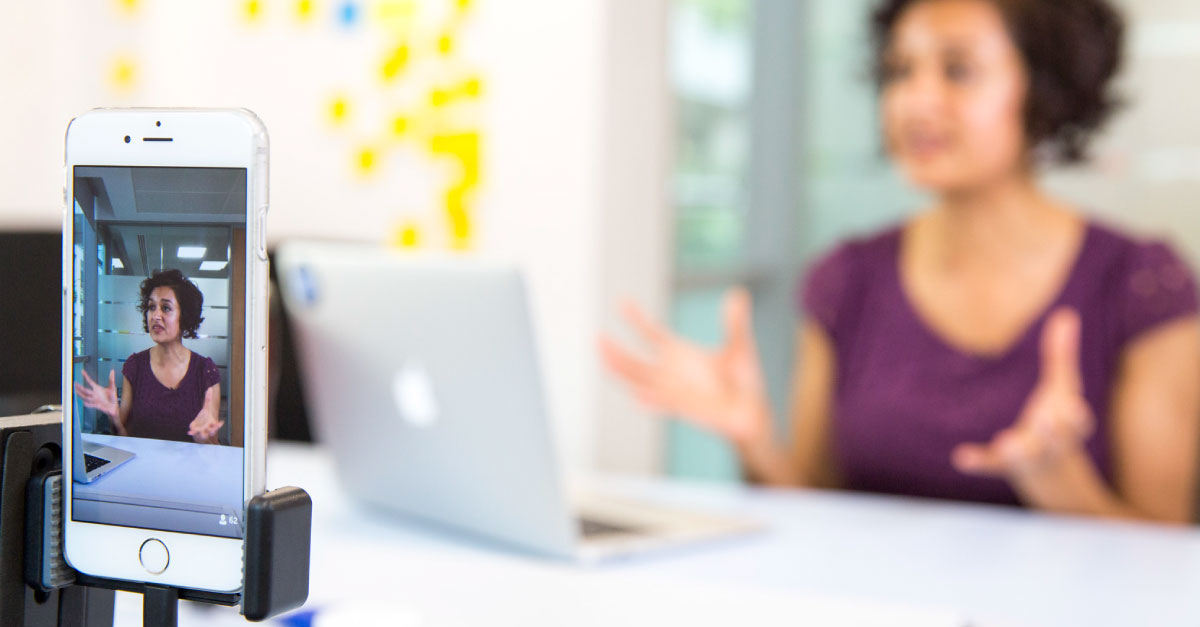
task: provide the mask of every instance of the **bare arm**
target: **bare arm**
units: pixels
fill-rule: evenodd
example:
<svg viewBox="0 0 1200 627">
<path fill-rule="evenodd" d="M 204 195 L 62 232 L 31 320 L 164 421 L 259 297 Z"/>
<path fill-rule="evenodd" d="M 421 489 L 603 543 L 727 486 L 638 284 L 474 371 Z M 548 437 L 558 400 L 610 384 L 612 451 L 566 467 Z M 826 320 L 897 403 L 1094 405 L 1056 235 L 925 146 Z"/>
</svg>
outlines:
<svg viewBox="0 0 1200 627">
<path fill-rule="evenodd" d="M 1197 467 L 1197 445 L 1200 440 L 1200 318 L 1188 317 L 1162 326 L 1145 334 L 1132 343 L 1122 357 L 1113 399 L 1111 424 L 1114 459 L 1114 481 L 1117 494 L 1135 516 L 1165 521 L 1184 523 L 1192 521 Z"/>
<path fill-rule="evenodd" d="M 131 410 L 133 397 L 133 387 L 129 379 L 123 376 L 122 379 L 122 393 L 118 410 L 117 415 L 113 417 L 113 425 L 118 435 L 127 436 L 128 432 L 126 427 L 126 423 Z"/>
<path fill-rule="evenodd" d="M 830 433 L 836 356 L 830 338 L 820 326 L 812 322 L 806 322 L 798 330 L 796 340 L 796 373 L 793 380 L 791 404 L 791 447 L 781 447 L 772 440 L 765 440 L 756 445 L 740 445 L 739 449 L 746 474 L 753 480 L 772 485 L 834 488 L 842 485 L 833 460 Z"/>
<path fill-rule="evenodd" d="M 801 357 L 792 407 L 792 448 L 796 456 L 799 482 L 803 485 L 826 488 L 838 488 L 844 485 L 834 459 L 831 439 L 836 376 L 836 354 L 831 340 L 826 332 L 814 322 L 807 322 L 801 332 L 801 347 L 797 352 Z"/>
</svg>

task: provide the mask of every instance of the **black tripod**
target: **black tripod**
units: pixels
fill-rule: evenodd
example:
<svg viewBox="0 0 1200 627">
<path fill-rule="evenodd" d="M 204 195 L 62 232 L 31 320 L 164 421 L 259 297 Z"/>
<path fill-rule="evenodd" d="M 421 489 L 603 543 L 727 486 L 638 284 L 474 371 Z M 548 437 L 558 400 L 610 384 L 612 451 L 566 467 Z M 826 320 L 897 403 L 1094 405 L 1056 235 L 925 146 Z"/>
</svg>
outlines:
<svg viewBox="0 0 1200 627">
<path fill-rule="evenodd" d="M 230 606 L 239 605 L 246 619 L 258 622 L 300 606 L 307 600 L 310 551 L 312 502 L 306 491 L 295 487 L 280 488 L 254 498 L 247 507 L 244 547 L 244 583 L 241 593 L 226 594 L 91 577 L 71 570 L 62 559 L 61 536 L 61 415 L 52 413 L 0 418 L 0 627 L 112 627 L 115 590 L 124 590 L 144 595 L 143 623 L 147 627 L 172 627 L 177 625 L 177 604 L 180 599 Z"/>
</svg>

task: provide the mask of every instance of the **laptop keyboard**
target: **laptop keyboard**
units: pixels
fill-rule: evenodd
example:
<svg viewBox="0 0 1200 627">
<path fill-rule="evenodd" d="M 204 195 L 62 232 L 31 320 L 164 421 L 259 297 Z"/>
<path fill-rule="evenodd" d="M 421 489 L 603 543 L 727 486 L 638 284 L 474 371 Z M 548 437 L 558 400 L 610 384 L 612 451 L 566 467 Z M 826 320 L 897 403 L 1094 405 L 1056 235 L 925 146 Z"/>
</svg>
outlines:
<svg viewBox="0 0 1200 627">
<path fill-rule="evenodd" d="M 85 467 L 87 472 L 91 472 L 111 462 L 109 460 L 88 454 L 84 454 Z"/>
<path fill-rule="evenodd" d="M 640 530 L 634 527 L 609 523 L 587 518 L 579 518 L 577 521 L 579 526 L 579 530 L 582 537 L 589 538 L 612 535 L 626 535 L 638 533 Z"/>
</svg>

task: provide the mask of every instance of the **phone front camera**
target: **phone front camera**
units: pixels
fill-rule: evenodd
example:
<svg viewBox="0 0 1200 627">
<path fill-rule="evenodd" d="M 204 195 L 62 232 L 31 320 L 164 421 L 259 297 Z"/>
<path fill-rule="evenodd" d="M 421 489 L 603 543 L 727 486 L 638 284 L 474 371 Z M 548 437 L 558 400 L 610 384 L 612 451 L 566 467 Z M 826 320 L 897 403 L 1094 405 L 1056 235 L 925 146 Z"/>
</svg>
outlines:
<svg viewBox="0 0 1200 627">
<path fill-rule="evenodd" d="M 124 142 L 128 144 L 131 140 L 130 136 L 126 135 L 125 137 L 124 135 Z"/>
<path fill-rule="evenodd" d="M 156 121 L 156 127 L 161 127 L 161 121 Z"/>
</svg>

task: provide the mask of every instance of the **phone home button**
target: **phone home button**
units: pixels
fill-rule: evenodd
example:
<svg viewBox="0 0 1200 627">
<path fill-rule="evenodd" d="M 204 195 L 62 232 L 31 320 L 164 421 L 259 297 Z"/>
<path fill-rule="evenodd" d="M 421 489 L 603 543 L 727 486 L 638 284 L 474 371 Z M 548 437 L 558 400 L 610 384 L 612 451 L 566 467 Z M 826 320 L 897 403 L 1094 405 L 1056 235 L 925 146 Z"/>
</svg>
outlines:
<svg viewBox="0 0 1200 627">
<path fill-rule="evenodd" d="M 165 571 L 169 563 L 169 553 L 164 543 L 157 539 L 152 538 L 145 541 L 141 546 L 139 553 L 139 558 L 142 565 L 150 574 L 158 575 Z"/>
</svg>

